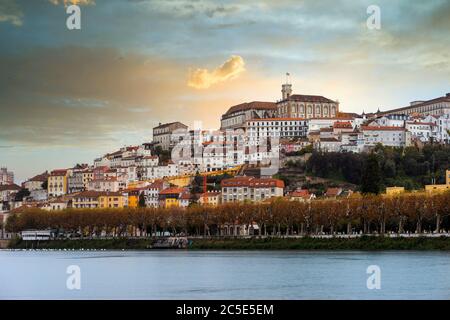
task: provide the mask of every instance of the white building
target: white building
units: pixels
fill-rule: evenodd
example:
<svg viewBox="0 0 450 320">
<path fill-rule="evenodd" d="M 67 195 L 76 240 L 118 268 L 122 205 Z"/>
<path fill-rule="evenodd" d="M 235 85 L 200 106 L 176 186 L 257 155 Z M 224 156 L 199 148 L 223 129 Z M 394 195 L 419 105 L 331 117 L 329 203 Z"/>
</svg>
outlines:
<svg viewBox="0 0 450 320">
<path fill-rule="evenodd" d="M 363 135 L 364 143 L 364 147 L 372 147 L 379 143 L 380 143 L 386 146 L 399 147 L 411 146 L 411 133 L 402 127 L 388 127 L 362 126 L 361 131 Z"/>
<path fill-rule="evenodd" d="M 295 139 L 307 138 L 308 128 L 308 120 L 301 118 L 270 118 L 268 119 L 253 119 L 246 122 L 246 136 L 250 145 L 256 145 L 263 141 L 267 141 L 268 138 L 273 138 L 282 139 L 286 138 Z"/>
<path fill-rule="evenodd" d="M 409 120 L 411 116 L 404 114 L 389 114 L 380 117 L 374 120 L 367 125 L 371 126 L 375 126 L 394 127 L 405 127 L 405 122 Z"/>
<path fill-rule="evenodd" d="M 409 131 L 411 133 L 412 137 L 418 139 L 423 142 L 430 142 L 430 140 L 433 136 L 433 135 L 435 124 L 430 122 L 424 122 L 416 120 L 412 121 L 406 121 L 405 124 L 405 129 Z"/>
<path fill-rule="evenodd" d="M 108 192 L 117 192 L 121 189 L 120 186 L 119 181 L 115 178 L 106 178 L 102 179 L 95 179 L 88 182 L 87 191 Z"/>
<path fill-rule="evenodd" d="M 153 141 L 163 148 L 163 150 L 170 150 L 174 145 L 178 141 L 174 141 L 173 136 L 176 133 L 185 131 L 189 128 L 181 122 L 171 122 L 173 123 L 160 124 L 156 127 L 153 128 Z"/>
<path fill-rule="evenodd" d="M 222 180 L 221 185 L 223 203 L 232 202 L 239 202 L 244 201 L 259 202 L 274 197 L 282 197 L 284 190 L 284 183 L 282 180 L 269 178 L 263 178 L 259 179 L 254 177 L 248 177 L 244 176 L 242 177 L 236 177 Z"/>
<path fill-rule="evenodd" d="M 444 96 L 425 101 L 421 100 L 419 101 L 415 101 L 411 102 L 409 106 L 401 108 L 390 110 L 383 112 L 383 114 L 402 114 L 409 115 L 413 114 L 432 115 L 439 115 L 446 114 L 450 113 L 450 93 L 448 93 Z"/>
</svg>

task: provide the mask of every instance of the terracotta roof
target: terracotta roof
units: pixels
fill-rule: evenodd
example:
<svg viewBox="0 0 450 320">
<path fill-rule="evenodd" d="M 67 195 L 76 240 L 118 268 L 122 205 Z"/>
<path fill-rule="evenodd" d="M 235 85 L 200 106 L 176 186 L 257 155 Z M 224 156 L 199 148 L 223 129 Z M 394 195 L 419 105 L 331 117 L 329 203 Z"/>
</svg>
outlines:
<svg viewBox="0 0 450 320">
<path fill-rule="evenodd" d="M 181 193 L 180 198 L 181 199 L 186 200 L 190 200 L 192 197 L 191 193 L 189 192 L 185 191 Z"/>
<path fill-rule="evenodd" d="M 405 128 L 401 127 L 389 126 L 361 126 L 361 130 L 364 131 L 405 131 Z"/>
<path fill-rule="evenodd" d="M 83 191 L 73 196 L 73 198 L 87 198 L 85 197 L 92 198 L 96 198 L 102 196 L 122 196 L 122 193 L 118 192 L 114 192 L 96 191 Z"/>
<path fill-rule="evenodd" d="M 307 119 L 305 118 L 264 118 L 260 119 L 253 119 L 247 120 L 247 122 L 256 121 L 262 122 L 263 121 L 303 121 Z"/>
<path fill-rule="evenodd" d="M 17 191 L 21 190 L 21 187 L 16 184 L 10 184 L 8 185 L 0 185 L 0 191 Z"/>
<path fill-rule="evenodd" d="M 44 172 L 44 173 L 37 175 L 27 181 L 33 181 L 44 182 L 48 180 L 48 176 L 49 176 L 48 172 Z"/>
<path fill-rule="evenodd" d="M 448 95 L 444 96 L 422 102 L 415 105 L 411 105 L 404 107 L 393 109 L 381 112 L 381 114 L 392 113 L 393 113 L 397 111 L 401 111 L 410 109 L 418 107 L 426 106 L 430 104 L 441 102 L 450 102 L 450 94 L 446 94 Z"/>
<path fill-rule="evenodd" d="M 351 122 L 347 121 L 343 122 L 338 121 L 333 124 L 333 128 L 353 128 Z"/>
<path fill-rule="evenodd" d="M 303 189 L 297 189 L 289 194 L 289 197 L 298 198 L 308 199 L 311 198 L 312 194 L 308 192 L 310 191 L 309 190 Z"/>
<path fill-rule="evenodd" d="M 55 169 L 57 170 L 53 170 L 51 173 L 51 176 L 57 176 L 66 175 L 67 173 L 67 169 Z"/>
<path fill-rule="evenodd" d="M 284 188 L 284 183 L 282 180 L 270 178 L 261 178 L 261 179 L 253 177 L 236 177 L 232 178 L 221 180 L 221 187 L 243 187 L 260 188 L 275 187 Z"/>
<path fill-rule="evenodd" d="M 223 115 L 226 116 L 236 112 L 251 110 L 253 109 L 258 110 L 271 110 L 275 111 L 277 107 L 275 103 L 271 102 L 267 102 L 253 101 L 254 102 L 244 103 L 230 107 L 229 110 Z"/>
<path fill-rule="evenodd" d="M 289 97 L 289 98 L 282 101 L 288 101 L 286 100 L 293 101 L 307 102 L 316 103 L 335 103 L 337 102 L 322 96 L 314 95 L 306 95 L 294 94 L 290 96 Z"/>
<path fill-rule="evenodd" d="M 165 189 L 160 192 L 160 195 L 179 194 L 180 194 L 187 190 L 184 189 L 186 188 L 175 187 L 171 187 L 166 189 Z"/>
<path fill-rule="evenodd" d="M 325 194 L 325 195 L 330 197 L 333 196 L 337 196 L 342 193 L 342 188 L 328 188 Z"/>
<path fill-rule="evenodd" d="M 187 126 L 180 122 L 176 121 L 176 122 L 167 123 L 163 124 L 159 124 L 159 125 L 153 128 L 154 129 L 159 129 L 171 126 L 172 125 L 178 124 L 182 126 L 180 127 L 184 127 L 187 128 Z"/>
</svg>

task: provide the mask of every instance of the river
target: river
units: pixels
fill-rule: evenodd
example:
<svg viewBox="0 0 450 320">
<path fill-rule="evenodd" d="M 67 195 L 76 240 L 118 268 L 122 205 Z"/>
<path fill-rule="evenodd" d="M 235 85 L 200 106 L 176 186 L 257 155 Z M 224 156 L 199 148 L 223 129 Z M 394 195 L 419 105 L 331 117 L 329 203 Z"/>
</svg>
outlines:
<svg viewBox="0 0 450 320">
<path fill-rule="evenodd" d="M 375 252 L 347 251 L 343 252 L 327 251 L 179 251 L 0 251 L 0 299 L 450 299 L 450 253 L 443 252 L 391 251 Z M 379 266 L 380 289 L 368 289 L 367 280 L 371 275 L 367 273 L 367 268 L 372 265 Z M 68 271 L 75 273 L 67 273 L 69 266 L 76 266 Z"/>
</svg>

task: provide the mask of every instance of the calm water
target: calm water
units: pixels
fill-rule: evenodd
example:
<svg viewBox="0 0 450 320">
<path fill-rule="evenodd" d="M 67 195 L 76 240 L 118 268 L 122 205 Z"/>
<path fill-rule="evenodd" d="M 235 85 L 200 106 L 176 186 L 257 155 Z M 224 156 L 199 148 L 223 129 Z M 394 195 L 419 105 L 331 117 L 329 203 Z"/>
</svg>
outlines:
<svg viewBox="0 0 450 320">
<path fill-rule="evenodd" d="M 104 251 L 94 252 L 74 251 L 68 252 L 52 251 L 0 251 L 0 299 L 214 299 L 450 299 L 450 254 L 437 252 L 319 252 L 229 251 Z M 378 265 L 381 269 L 381 290 L 368 290 L 366 284 L 367 277 L 366 270 L 369 265 Z M 66 281 L 69 276 L 66 272 L 68 265 L 78 265 L 81 270 L 81 290 L 67 290 Z"/>
</svg>

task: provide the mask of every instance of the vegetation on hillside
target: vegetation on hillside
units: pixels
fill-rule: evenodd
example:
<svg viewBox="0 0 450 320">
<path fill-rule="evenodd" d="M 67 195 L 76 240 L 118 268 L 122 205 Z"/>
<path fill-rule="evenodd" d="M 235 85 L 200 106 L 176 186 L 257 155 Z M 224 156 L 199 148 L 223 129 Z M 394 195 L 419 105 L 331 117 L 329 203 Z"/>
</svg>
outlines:
<svg viewBox="0 0 450 320">
<path fill-rule="evenodd" d="M 352 153 L 326 153 L 314 152 L 305 165 L 307 173 L 313 175 L 325 178 L 341 177 L 347 182 L 361 186 L 362 190 L 367 192 L 376 193 L 388 186 L 404 186 L 407 190 L 420 189 L 427 184 L 431 184 L 433 180 L 437 183 L 445 183 L 445 170 L 450 168 L 450 145 L 429 144 L 420 149 L 415 147 L 399 148 L 395 148 L 377 145 L 371 154 L 363 153 L 358 154 Z M 370 186 L 367 185 L 374 177 L 377 181 L 375 186 L 372 181 Z M 381 176 L 377 176 L 380 172 Z"/>
</svg>

